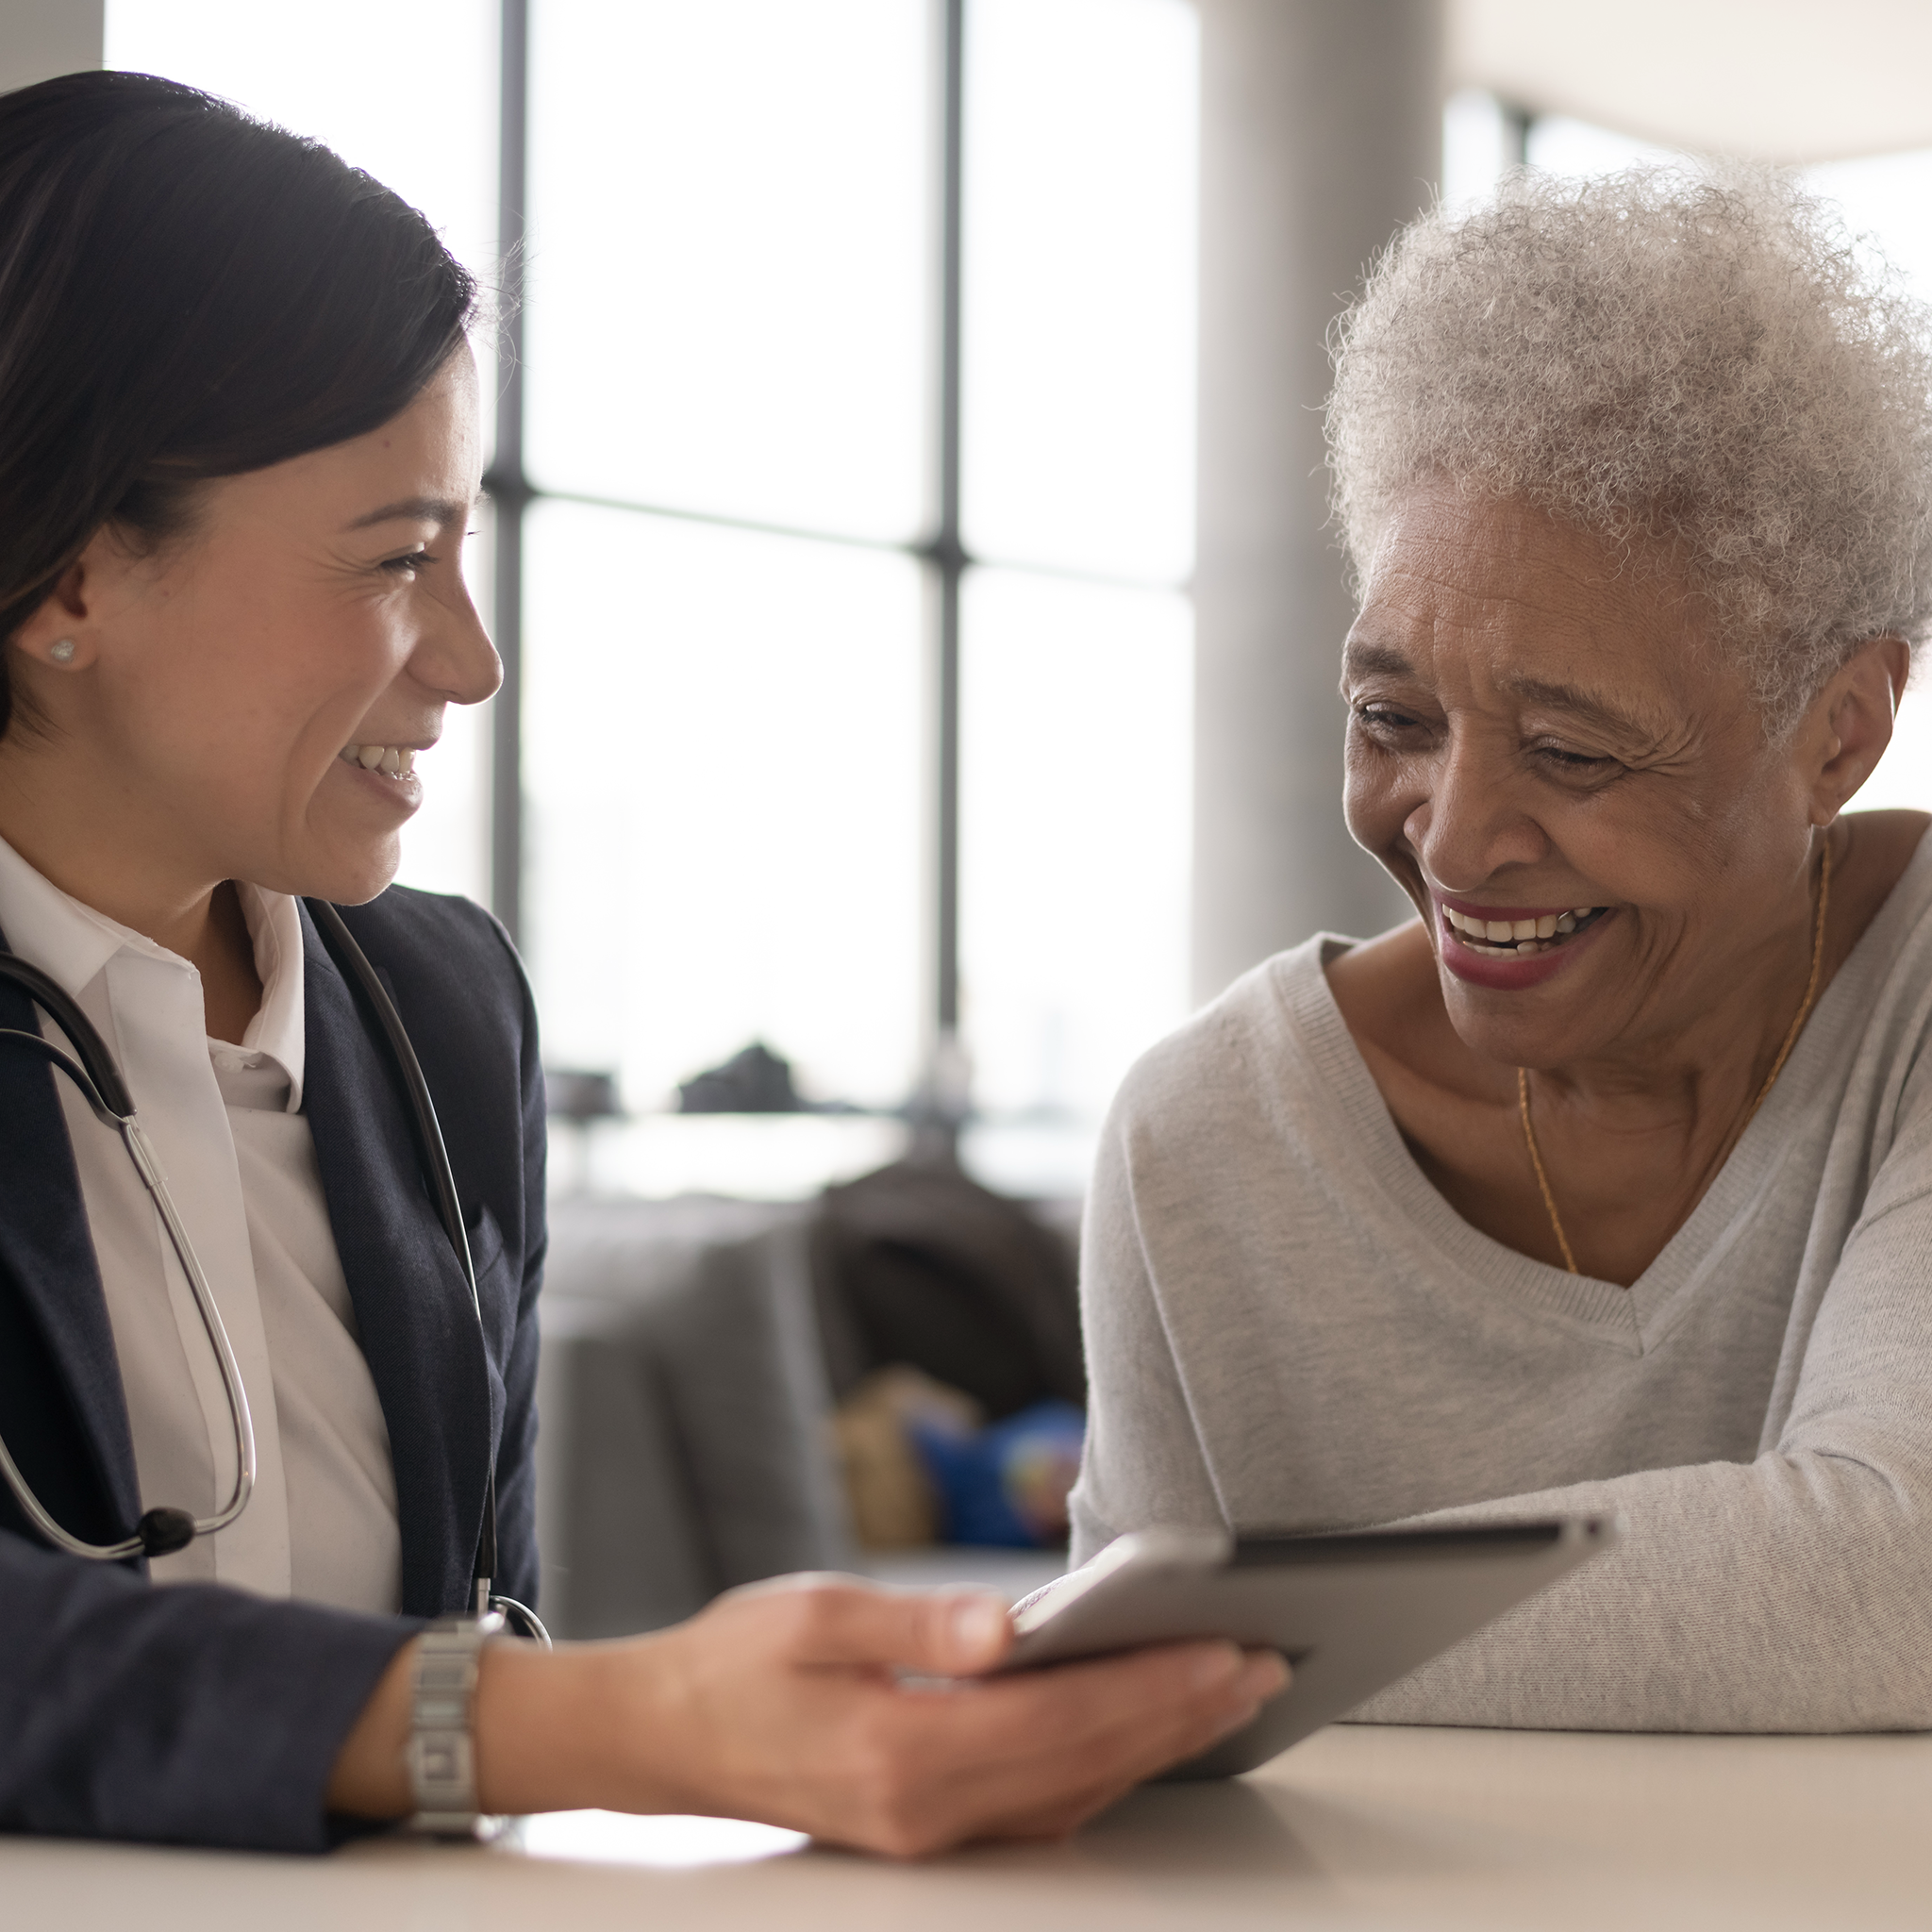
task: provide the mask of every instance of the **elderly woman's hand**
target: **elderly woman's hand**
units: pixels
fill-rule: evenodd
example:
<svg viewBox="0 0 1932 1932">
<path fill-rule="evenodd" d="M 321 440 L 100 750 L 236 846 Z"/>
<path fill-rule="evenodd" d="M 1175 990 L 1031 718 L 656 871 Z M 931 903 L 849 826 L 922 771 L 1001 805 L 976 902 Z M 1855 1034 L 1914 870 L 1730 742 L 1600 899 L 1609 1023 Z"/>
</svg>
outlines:
<svg viewBox="0 0 1932 1932">
<path fill-rule="evenodd" d="M 1289 1679 L 1280 1658 L 1218 1642 L 1177 1644 L 1088 1663 L 972 1682 L 997 1663 L 1010 1642 L 1010 1622 L 998 1599 L 979 1592 L 896 1593 L 841 1577 L 798 1577 L 732 1592 L 686 1624 L 645 1638 L 543 1651 L 506 1642 L 486 1651 L 475 1704 L 479 1791 L 487 1810 L 519 1812 L 580 1807 L 750 1817 L 891 1856 L 918 1857 L 974 1839 L 1063 1837 L 1135 1785 L 1244 1724 Z M 329 1800 L 340 1811 L 394 1817 L 408 1808 L 400 1756 L 408 1721 L 410 1646 L 391 1667 L 340 1758 Z"/>
</svg>

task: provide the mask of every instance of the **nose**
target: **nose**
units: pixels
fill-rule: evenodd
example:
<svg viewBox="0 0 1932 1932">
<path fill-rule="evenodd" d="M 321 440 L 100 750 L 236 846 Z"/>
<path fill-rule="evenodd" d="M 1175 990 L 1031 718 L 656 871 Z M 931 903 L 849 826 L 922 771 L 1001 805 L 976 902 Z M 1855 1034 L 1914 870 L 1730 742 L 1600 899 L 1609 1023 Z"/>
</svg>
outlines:
<svg viewBox="0 0 1932 1932">
<path fill-rule="evenodd" d="M 1404 819 L 1404 833 L 1430 881 L 1449 891 L 1475 893 L 1507 866 L 1534 864 L 1547 855 L 1548 839 L 1517 793 L 1518 776 L 1507 760 L 1471 733 L 1452 731 L 1441 756 L 1426 764 L 1424 791 Z"/>
<path fill-rule="evenodd" d="M 458 576 L 455 592 L 440 604 L 438 620 L 426 626 L 410 657 L 409 675 L 445 701 L 460 705 L 477 704 L 492 696 L 503 682 L 503 665 L 466 586 Z"/>
</svg>

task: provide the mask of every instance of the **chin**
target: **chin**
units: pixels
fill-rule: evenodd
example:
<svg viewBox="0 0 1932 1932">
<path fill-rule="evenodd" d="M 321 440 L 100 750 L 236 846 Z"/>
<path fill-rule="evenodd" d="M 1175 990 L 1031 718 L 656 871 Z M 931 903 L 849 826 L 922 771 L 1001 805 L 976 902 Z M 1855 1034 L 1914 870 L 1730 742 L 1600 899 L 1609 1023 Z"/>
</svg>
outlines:
<svg viewBox="0 0 1932 1932">
<path fill-rule="evenodd" d="M 1472 990 L 1460 987 L 1446 974 L 1445 1000 L 1451 1026 L 1467 1049 L 1480 1058 L 1504 1066 L 1541 1068 L 1561 1065 L 1599 1043 L 1596 1037 L 1599 1030 L 1587 1023 L 1587 1017 L 1568 1008 L 1536 1013 L 1518 1008 L 1498 1009 L 1486 999 L 1466 997 Z"/>
<path fill-rule="evenodd" d="M 324 899 L 339 905 L 358 906 L 375 898 L 392 882 L 401 859 L 400 841 L 392 836 L 383 841 L 380 849 L 353 855 L 342 855 L 309 870 L 299 891 L 301 896 Z"/>
</svg>

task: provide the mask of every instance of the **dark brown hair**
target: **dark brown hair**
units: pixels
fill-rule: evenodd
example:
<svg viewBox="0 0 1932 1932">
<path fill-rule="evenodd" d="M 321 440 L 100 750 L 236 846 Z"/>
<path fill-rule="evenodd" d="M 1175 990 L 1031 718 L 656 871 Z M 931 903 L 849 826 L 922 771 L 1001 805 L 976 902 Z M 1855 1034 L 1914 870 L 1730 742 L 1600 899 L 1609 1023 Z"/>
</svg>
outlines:
<svg viewBox="0 0 1932 1932">
<path fill-rule="evenodd" d="M 369 432 L 408 407 L 449 358 L 476 313 L 476 286 L 416 209 L 318 143 L 252 119 L 228 104 L 163 78 L 103 72 L 73 75 L 0 96 L 0 642 L 8 641 L 97 531 L 111 524 L 142 543 L 161 542 L 189 525 L 197 482 L 254 470 Z M 11 716 L 4 657 L 0 657 L 0 734 Z"/>
</svg>

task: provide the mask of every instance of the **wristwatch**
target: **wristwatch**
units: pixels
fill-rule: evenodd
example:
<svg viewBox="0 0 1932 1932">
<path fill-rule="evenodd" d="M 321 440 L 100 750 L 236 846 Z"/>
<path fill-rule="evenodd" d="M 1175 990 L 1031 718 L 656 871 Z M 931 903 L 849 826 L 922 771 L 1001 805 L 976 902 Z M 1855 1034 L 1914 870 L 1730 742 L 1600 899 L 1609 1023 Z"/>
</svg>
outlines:
<svg viewBox="0 0 1932 1932">
<path fill-rule="evenodd" d="M 416 1811 L 408 1824 L 413 1833 L 442 1838 L 473 1838 L 488 1834 L 496 1822 L 478 1812 L 474 1732 L 474 1698 L 482 1646 L 503 1629 L 503 1616 L 493 1613 L 482 1618 L 445 1618 L 429 1624 L 421 1635 L 415 1666 L 410 1732 L 406 1757 Z"/>
</svg>

